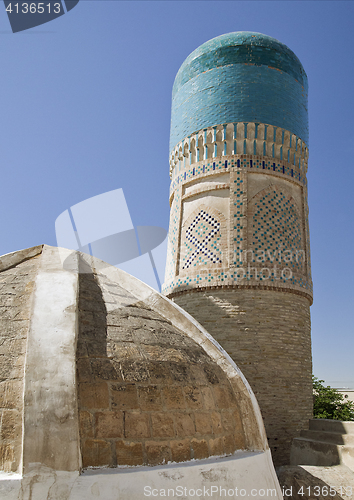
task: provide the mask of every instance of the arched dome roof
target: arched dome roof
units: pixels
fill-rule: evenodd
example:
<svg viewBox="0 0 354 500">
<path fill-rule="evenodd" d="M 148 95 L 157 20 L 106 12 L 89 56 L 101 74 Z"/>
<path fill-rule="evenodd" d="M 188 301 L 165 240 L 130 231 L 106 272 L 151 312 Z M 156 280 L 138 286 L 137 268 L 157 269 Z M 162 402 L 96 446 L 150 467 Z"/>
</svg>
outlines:
<svg viewBox="0 0 354 500">
<path fill-rule="evenodd" d="M 1 299 L 11 290 L 11 301 L 7 300 L 5 311 L 0 311 L 0 323 L 17 314 L 26 318 L 22 323 L 5 321 L 3 334 L 11 339 L 21 334 L 24 342 L 16 344 L 18 359 L 26 352 L 27 370 L 16 372 L 18 391 L 14 398 L 20 399 L 26 385 L 25 406 L 18 404 L 17 424 L 20 429 L 24 411 L 26 424 L 22 434 L 8 437 L 8 448 L 14 451 L 7 463 L 0 463 L 0 470 L 15 471 L 21 466 L 21 444 L 24 439 L 24 465 L 25 471 L 32 462 L 73 471 L 78 460 L 78 438 L 84 467 L 156 465 L 232 454 L 238 450 L 266 449 L 267 445 L 258 407 L 253 394 L 242 375 L 208 334 L 177 306 L 132 276 L 95 258 L 69 250 L 40 246 L 0 258 Z M 8 373 L 3 370 L 6 379 L 14 376 L 13 347 L 6 354 Z M 50 450 L 67 439 L 71 445 L 53 454 Z M 4 408 L 0 403 L 0 414 L 15 402 L 7 401 Z M 47 427 L 51 429 L 51 439 L 46 439 Z M 14 278 L 17 289 L 13 291 Z"/>
<path fill-rule="evenodd" d="M 0 494 L 18 499 L 32 495 L 33 476 L 39 491 L 46 497 L 59 492 L 67 498 L 141 498 L 143 488 L 171 488 L 171 479 L 179 478 L 184 488 L 203 488 L 209 481 L 224 488 L 239 487 L 249 489 L 275 488 L 277 498 L 282 498 L 272 461 L 259 408 L 248 383 L 236 366 L 209 334 L 184 311 L 148 286 L 124 272 L 99 260 L 74 251 L 42 245 L 0 257 L 0 320 L 3 354 L 0 411 L 2 444 Z M 99 470 L 78 475 L 82 467 L 94 467 Z M 119 469 L 108 473 L 106 466 Z"/>
<path fill-rule="evenodd" d="M 181 86 L 195 76 L 216 67 L 225 66 L 232 64 L 252 64 L 257 66 L 266 65 L 280 70 L 291 75 L 307 89 L 307 75 L 299 59 L 286 45 L 271 37 L 260 33 L 254 32 L 243 31 L 224 34 L 208 41 L 203 44 L 191 53 L 182 64 L 176 76 L 173 88 L 173 94 L 178 91 Z"/>
<path fill-rule="evenodd" d="M 294 134 L 308 144 L 308 122 L 307 101 L 308 83 L 305 71 L 297 56 L 284 44 L 273 38 L 263 34 L 251 32 L 235 32 L 219 36 L 201 45 L 188 56 L 178 71 L 173 87 L 171 120 L 170 151 L 181 141 L 190 138 L 192 134 L 207 128 L 229 123 L 246 122 L 262 123 L 279 127 Z"/>
</svg>

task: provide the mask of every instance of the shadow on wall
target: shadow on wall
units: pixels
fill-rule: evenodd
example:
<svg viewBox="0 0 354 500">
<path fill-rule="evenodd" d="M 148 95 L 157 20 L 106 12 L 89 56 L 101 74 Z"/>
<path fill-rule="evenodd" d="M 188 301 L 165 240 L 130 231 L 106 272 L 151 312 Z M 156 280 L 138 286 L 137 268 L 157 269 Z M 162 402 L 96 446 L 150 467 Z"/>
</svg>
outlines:
<svg viewBox="0 0 354 500">
<path fill-rule="evenodd" d="M 109 407 L 108 386 L 103 380 L 118 380 L 119 372 L 107 355 L 107 312 L 105 303 L 103 299 L 102 292 L 89 265 L 80 257 L 79 266 L 79 330 L 76 356 L 77 356 L 78 401 L 79 407 L 80 437 L 83 466 L 104 464 L 112 466 L 116 465 L 109 442 L 93 439 L 101 434 L 94 431 L 104 415 L 100 409 Z M 112 422 L 112 430 L 119 434 L 119 427 Z"/>
<path fill-rule="evenodd" d="M 117 284 L 102 275 L 90 273 L 86 263 L 81 261 L 79 279 L 79 332 L 77 348 L 77 371 L 79 402 L 80 436 L 83 467 L 129 465 L 154 465 L 227 455 L 246 448 L 246 438 L 235 393 L 225 373 L 206 353 L 203 348 L 161 316 L 142 303 L 133 301 L 131 296 Z"/>
</svg>

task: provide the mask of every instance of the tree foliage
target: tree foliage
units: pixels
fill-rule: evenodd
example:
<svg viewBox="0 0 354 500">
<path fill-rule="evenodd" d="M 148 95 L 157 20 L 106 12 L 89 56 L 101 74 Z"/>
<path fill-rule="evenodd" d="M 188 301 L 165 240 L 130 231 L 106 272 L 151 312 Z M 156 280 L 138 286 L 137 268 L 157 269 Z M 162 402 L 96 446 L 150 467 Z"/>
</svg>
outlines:
<svg viewBox="0 0 354 500">
<path fill-rule="evenodd" d="M 346 421 L 354 421 L 354 403 L 350 401 L 345 401 L 344 396 L 335 389 L 329 386 L 323 386 L 324 380 L 320 380 L 313 376 L 314 411 L 314 418 L 319 418 Z"/>
</svg>

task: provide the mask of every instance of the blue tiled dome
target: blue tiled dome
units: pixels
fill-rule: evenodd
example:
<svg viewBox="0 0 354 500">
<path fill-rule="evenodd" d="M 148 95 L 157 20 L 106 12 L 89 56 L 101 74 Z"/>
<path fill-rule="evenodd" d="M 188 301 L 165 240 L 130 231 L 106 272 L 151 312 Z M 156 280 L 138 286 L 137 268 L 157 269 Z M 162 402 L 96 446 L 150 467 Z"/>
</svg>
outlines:
<svg viewBox="0 0 354 500">
<path fill-rule="evenodd" d="M 179 88 L 196 75 L 217 67 L 233 64 L 252 64 L 257 66 L 266 65 L 280 70 L 293 76 L 307 91 L 307 77 L 304 69 L 301 63 L 297 57 L 288 47 L 272 37 L 260 33 L 244 31 L 246 32 L 236 32 L 225 34 L 210 40 L 203 44 L 189 55 L 180 68 L 174 81 L 173 93 L 177 92 Z"/>
<path fill-rule="evenodd" d="M 197 130 L 223 123 L 239 121 L 256 121 L 271 124 L 291 131 L 308 143 L 307 93 L 308 89 L 307 76 L 301 63 L 295 54 L 285 45 L 273 38 L 263 34 L 252 32 L 235 32 L 222 35 L 206 42 L 190 54 L 179 69 L 173 87 L 173 95 L 170 145 L 171 149 L 181 140 Z"/>
</svg>

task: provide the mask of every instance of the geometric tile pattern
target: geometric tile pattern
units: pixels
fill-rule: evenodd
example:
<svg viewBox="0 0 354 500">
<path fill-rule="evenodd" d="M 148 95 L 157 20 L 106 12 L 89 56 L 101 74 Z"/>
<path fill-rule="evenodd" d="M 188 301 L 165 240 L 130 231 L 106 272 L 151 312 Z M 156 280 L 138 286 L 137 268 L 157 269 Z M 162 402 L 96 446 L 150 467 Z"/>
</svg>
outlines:
<svg viewBox="0 0 354 500">
<path fill-rule="evenodd" d="M 186 231 L 186 238 L 192 245 L 188 245 L 187 240 L 186 243 L 188 256 L 182 269 L 186 269 L 201 255 L 206 256 L 208 260 L 214 263 L 221 262 L 221 260 L 217 254 L 222 252 L 216 247 L 216 241 L 213 241 L 209 248 L 208 246 L 211 241 L 220 231 L 220 223 L 213 217 L 203 210 L 201 210 Z"/>
<path fill-rule="evenodd" d="M 264 157 L 261 159 L 247 155 L 243 158 L 238 158 L 228 157 L 228 161 L 216 158 L 209 160 L 202 161 L 191 166 L 186 166 L 181 173 L 174 170 L 170 187 L 170 195 L 185 182 L 191 180 L 195 181 L 200 176 L 202 177 L 206 174 L 217 173 L 222 171 L 227 172 L 231 170 L 240 168 L 252 171 L 268 171 L 278 173 L 291 178 L 292 181 L 296 181 L 306 186 L 307 182 L 306 175 L 300 168 L 285 161 L 280 162 L 271 157 Z"/>
<path fill-rule="evenodd" d="M 260 156 L 249 154 L 233 154 L 202 160 L 192 165 L 187 161 L 180 160 L 172 172 L 171 190 L 172 200 L 171 213 L 170 228 L 171 254 L 169 255 L 163 292 L 166 295 L 189 288 L 208 286 L 233 286 L 243 273 L 237 269 L 244 267 L 246 273 L 251 251 L 264 250 L 267 257 L 269 251 L 272 257 L 263 265 L 260 260 L 255 260 L 248 278 L 240 282 L 238 286 L 246 285 L 249 279 L 252 286 L 271 286 L 302 291 L 312 299 L 312 286 L 310 260 L 310 246 L 308 225 L 306 164 L 293 164 L 286 161 L 287 155 L 282 160 L 268 156 Z M 195 183 L 220 173 L 230 173 L 230 200 L 232 208 L 229 221 L 225 220 L 222 213 L 207 206 L 200 205 L 181 227 L 182 201 L 182 189 L 191 181 Z M 250 172 L 268 175 L 272 185 L 270 189 L 273 194 L 281 205 L 289 206 L 291 212 L 289 220 L 284 220 L 284 206 L 278 208 L 284 231 L 274 226 L 275 233 L 271 234 L 267 223 L 271 225 L 274 219 L 265 222 L 265 212 L 256 213 L 260 208 L 264 209 L 266 205 L 259 205 L 255 211 L 255 203 L 268 203 L 269 196 L 260 202 L 260 198 L 268 194 L 268 189 L 263 190 L 248 202 L 244 197 L 248 192 L 247 179 Z M 197 248 L 186 237 L 186 230 L 202 209 L 220 223 L 220 230 L 215 239 L 206 246 L 220 259 L 214 265 L 204 253 L 199 253 L 187 269 L 186 261 Z M 303 198 L 299 205 L 295 203 L 290 193 L 282 186 L 276 185 L 279 178 L 289 180 L 300 188 Z M 252 236 L 260 236 L 261 232 L 253 227 L 255 214 L 258 229 L 265 225 L 266 241 L 260 241 Z M 282 247 L 282 260 L 280 266 L 273 252 Z M 286 262 L 283 256 L 287 257 L 285 250 L 292 250 L 292 261 Z M 233 267 L 229 267 L 228 259 L 223 256 L 228 255 L 231 250 Z M 254 267 L 258 273 L 257 283 L 251 273 Z M 301 258 L 296 261 L 296 250 Z M 258 276 L 263 267 L 270 269 L 264 271 Z M 277 272 L 272 272 L 275 264 Z M 280 200 L 284 194 L 286 199 Z"/>
<path fill-rule="evenodd" d="M 272 186 L 272 187 L 262 191 L 256 198 L 252 205 L 253 219 L 250 225 L 250 244 L 256 258 L 261 259 L 263 254 L 266 261 L 270 261 L 281 264 L 281 267 L 288 267 L 292 272 L 292 282 L 299 284 L 300 274 L 302 274 L 304 265 L 304 256 L 302 238 L 302 222 L 293 198 L 285 191 Z"/>
</svg>

